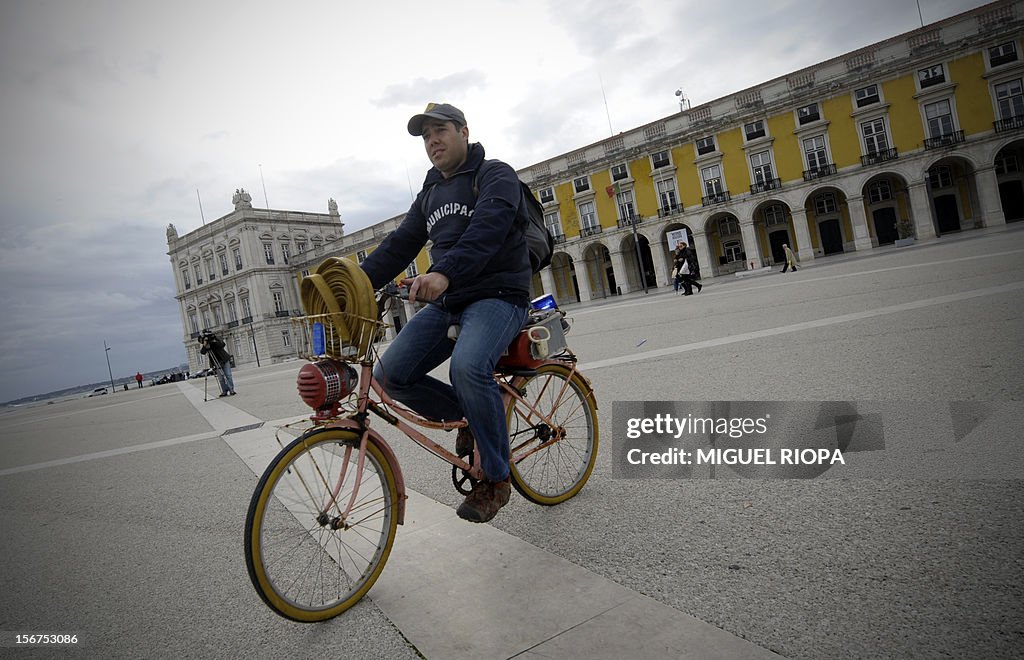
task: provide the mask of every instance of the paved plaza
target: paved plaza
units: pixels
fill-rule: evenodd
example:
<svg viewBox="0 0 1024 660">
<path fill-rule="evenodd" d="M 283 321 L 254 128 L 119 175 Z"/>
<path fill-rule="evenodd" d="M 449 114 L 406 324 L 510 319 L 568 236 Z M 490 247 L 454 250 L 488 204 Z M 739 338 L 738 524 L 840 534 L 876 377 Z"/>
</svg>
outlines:
<svg viewBox="0 0 1024 660">
<path fill-rule="evenodd" d="M 2 652 L 5 657 L 205 657 L 486 658 L 1011 657 L 1024 649 L 1024 461 L 1018 446 L 1024 415 L 1024 225 L 944 237 L 924 244 L 814 260 L 792 273 L 706 280 L 703 293 L 683 298 L 665 289 L 566 306 L 574 325 L 568 340 L 597 393 L 602 444 L 594 474 L 579 496 L 557 507 L 535 507 L 517 494 L 489 525 L 466 524 L 453 513 L 460 500 L 445 465 L 387 429 L 411 491 L 407 519 L 381 578 L 363 601 L 336 619 L 315 625 L 291 623 L 271 613 L 252 589 L 245 567 L 242 530 L 252 489 L 275 449 L 277 428 L 308 413 L 293 389 L 300 361 L 235 371 L 238 396 L 205 401 L 201 380 L 6 411 L 0 416 L 0 552 L 3 559 L 0 629 L 6 646 L 15 632 L 77 633 L 79 650 Z M 641 402 L 846 401 L 885 411 L 887 452 L 856 458 L 856 476 L 803 479 L 724 478 L 615 478 L 613 402 Z M 972 417 L 945 414 L 953 403 Z"/>
</svg>

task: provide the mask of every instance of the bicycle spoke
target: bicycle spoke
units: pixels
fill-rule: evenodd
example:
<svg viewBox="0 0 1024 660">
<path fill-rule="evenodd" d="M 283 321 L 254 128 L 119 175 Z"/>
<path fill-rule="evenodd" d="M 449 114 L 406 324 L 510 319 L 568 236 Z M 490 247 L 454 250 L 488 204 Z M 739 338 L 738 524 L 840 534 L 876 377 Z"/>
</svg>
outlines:
<svg viewBox="0 0 1024 660">
<path fill-rule="evenodd" d="M 348 431 L 314 432 L 296 441 L 282 452 L 277 460 L 288 461 L 275 470 L 272 463 L 253 498 L 247 529 L 247 560 L 254 585 L 267 603 L 280 614 L 302 621 L 320 620 L 336 615 L 357 601 L 377 577 L 390 549 L 394 536 L 396 506 L 389 473 L 379 451 L 367 447 L 362 471 L 357 482 L 359 445 L 358 435 Z"/>
</svg>

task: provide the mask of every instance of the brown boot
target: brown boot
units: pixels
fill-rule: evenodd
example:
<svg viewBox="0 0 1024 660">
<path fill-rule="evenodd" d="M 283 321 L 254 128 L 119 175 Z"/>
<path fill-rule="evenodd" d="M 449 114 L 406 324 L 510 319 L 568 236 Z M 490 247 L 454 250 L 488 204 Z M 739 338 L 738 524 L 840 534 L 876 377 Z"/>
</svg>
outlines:
<svg viewBox="0 0 1024 660">
<path fill-rule="evenodd" d="M 470 456 L 474 450 L 474 438 L 471 431 L 468 426 L 458 429 L 455 447 L 455 452 L 457 456 L 462 457 Z"/>
<path fill-rule="evenodd" d="M 494 518 L 499 509 L 509 502 L 511 488 L 510 477 L 496 483 L 485 480 L 476 483 L 471 492 L 457 510 L 457 516 L 471 522 L 480 523 L 486 522 Z"/>
</svg>

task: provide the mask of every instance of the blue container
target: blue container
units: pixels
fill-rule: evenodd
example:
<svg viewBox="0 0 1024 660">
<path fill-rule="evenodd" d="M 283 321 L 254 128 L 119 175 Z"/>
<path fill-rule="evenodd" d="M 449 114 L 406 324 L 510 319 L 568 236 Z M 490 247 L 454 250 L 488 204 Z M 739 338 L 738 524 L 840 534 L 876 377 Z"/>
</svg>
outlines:
<svg viewBox="0 0 1024 660">
<path fill-rule="evenodd" d="M 552 294 L 546 294 L 548 295 L 541 296 L 531 301 L 531 307 L 535 310 L 542 310 L 559 309 Z"/>
<path fill-rule="evenodd" d="M 326 354 L 326 345 L 324 327 L 321 322 L 314 322 L 312 328 L 312 334 L 313 354 L 316 356 L 320 356 Z"/>
</svg>

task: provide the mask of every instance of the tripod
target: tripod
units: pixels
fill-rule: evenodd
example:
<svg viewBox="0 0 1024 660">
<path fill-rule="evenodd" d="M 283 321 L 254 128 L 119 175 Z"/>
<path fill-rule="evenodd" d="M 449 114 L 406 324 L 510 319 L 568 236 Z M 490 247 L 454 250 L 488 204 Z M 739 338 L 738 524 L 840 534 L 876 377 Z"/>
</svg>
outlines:
<svg viewBox="0 0 1024 660">
<path fill-rule="evenodd" d="M 217 357 L 212 347 L 210 347 L 206 344 L 203 345 L 205 346 L 210 360 L 213 364 L 212 371 L 218 378 L 218 382 L 220 385 L 223 392 L 224 386 L 220 379 L 219 374 L 222 368 L 220 360 Z M 208 378 L 210 371 L 209 369 L 204 376 L 204 402 L 208 401 Z"/>
<path fill-rule="evenodd" d="M 204 378 L 204 402 L 208 401 L 207 389 L 208 387 L 207 383 L 210 371 L 208 369 Z M 215 376 L 218 372 L 218 366 L 211 367 Z M 218 362 L 214 356 L 213 361 Z M 219 365 L 219 361 L 217 364 Z"/>
</svg>

